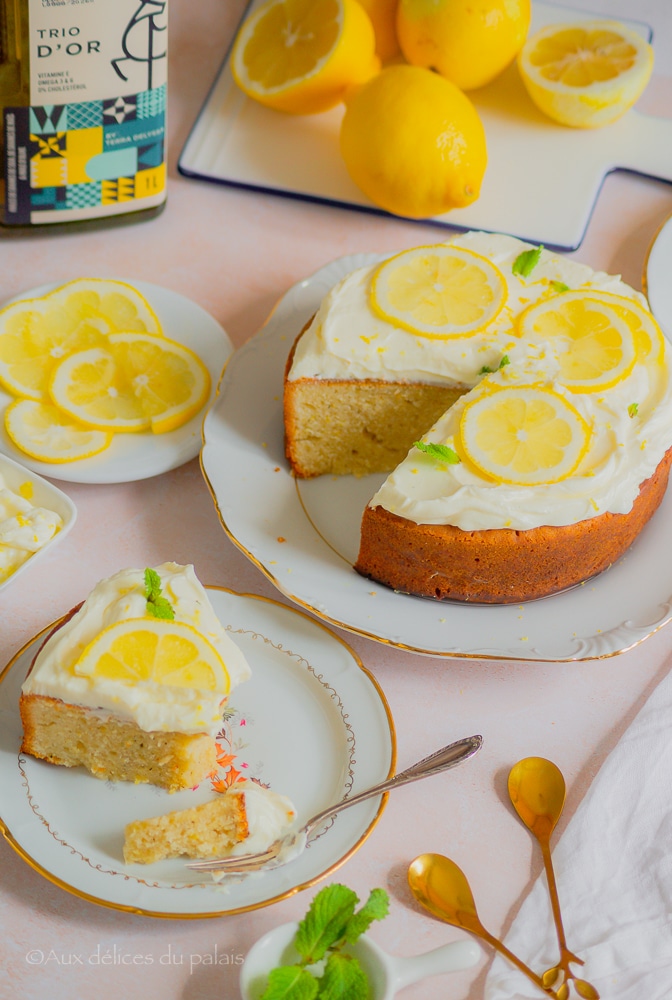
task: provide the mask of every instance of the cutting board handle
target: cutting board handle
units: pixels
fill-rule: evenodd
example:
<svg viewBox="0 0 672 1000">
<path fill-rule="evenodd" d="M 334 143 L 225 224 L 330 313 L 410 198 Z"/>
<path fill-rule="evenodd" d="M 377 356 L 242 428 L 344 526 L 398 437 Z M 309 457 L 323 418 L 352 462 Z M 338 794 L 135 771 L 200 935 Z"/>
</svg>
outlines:
<svg viewBox="0 0 672 1000">
<path fill-rule="evenodd" d="M 672 183 L 672 120 L 643 114 L 631 110 L 630 115 L 631 119 L 627 145 L 621 144 L 618 150 L 618 161 L 614 166 Z"/>
</svg>

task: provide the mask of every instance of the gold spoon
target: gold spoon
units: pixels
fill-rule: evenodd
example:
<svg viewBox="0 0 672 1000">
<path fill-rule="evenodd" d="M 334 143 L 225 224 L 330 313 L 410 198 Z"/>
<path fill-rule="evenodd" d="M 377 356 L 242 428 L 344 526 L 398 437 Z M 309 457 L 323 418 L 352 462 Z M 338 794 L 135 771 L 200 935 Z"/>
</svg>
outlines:
<svg viewBox="0 0 672 1000">
<path fill-rule="evenodd" d="M 408 881 L 411 891 L 417 900 L 436 917 L 448 923 L 462 928 L 483 939 L 510 961 L 546 994 L 557 999 L 559 995 L 504 945 L 483 926 L 478 916 L 469 883 L 461 870 L 453 861 L 439 854 L 426 853 L 417 857 L 409 866 Z"/>
<path fill-rule="evenodd" d="M 542 977 L 544 983 L 552 987 L 563 974 L 562 983 L 557 992 L 559 1000 L 565 1000 L 569 993 L 569 981 L 573 979 L 576 992 L 587 1000 L 599 1000 L 599 994 L 591 984 L 575 976 L 570 968 L 570 963 L 585 964 L 582 960 L 567 948 L 550 848 L 550 838 L 563 810 L 566 789 L 563 775 L 554 763 L 541 757 L 529 757 L 520 761 L 511 769 L 508 779 L 508 792 L 516 813 L 540 844 L 545 869 L 560 952 L 559 964 L 545 971 Z"/>
</svg>

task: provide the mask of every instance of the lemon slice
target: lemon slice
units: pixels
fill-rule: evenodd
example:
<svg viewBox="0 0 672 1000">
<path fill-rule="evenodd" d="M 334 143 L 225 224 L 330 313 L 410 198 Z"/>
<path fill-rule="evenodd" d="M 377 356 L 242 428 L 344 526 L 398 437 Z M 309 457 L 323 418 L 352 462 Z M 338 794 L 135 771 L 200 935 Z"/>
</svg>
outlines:
<svg viewBox="0 0 672 1000">
<path fill-rule="evenodd" d="M 617 22 L 607 21 L 587 21 L 574 24 L 559 24 L 547 26 L 528 39 L 518 56 L 518 66 L 527 91 L 540 110 L 556 121 L 568 126 L 590 128 L 603 126 L 617 119 L 633 105 L 648 83 L 653 67 L 653 49 L 637 32 Z"/>
<path fill-rule="evenodd" d="M 159 339 L 139 334 L 119 333 L 109 336 L 109 347 L 119 368 L 123 371 L 125 381 L 132 386 L 133 392 L 140 403 L 154 433 L 163 433 L 172 431 L 184 424 L 202 408 L 209 396 L 211 383 L 208 369 L 194 352 L 179 343 L 163 338 Z"/>
<path fill-rule="evenodd" d="M 150 429 L 151 419 L 146 414 L 141 401 L 110 351 L 104 348 L 92 348 L 70 355 L 54 368 L 49 385 L 49 392 L 54 403 L 71 418 L 97 430 L 121 432 L 138 432 Z"/>
<path fill-rule="evenodd" d="M 105 450 L 114 438 L 111 433 L 88 428 L 73 421 L 55 406 L 48 403 L 26 399 L 19 399 L 7 407 L 5 414 L 5 428 L 10 439 L 21 451 L 38 460 L 51 463 L 64 463 L 91 457 Z"/>
<path fill-rule="evenodd" d="M 182 425 L 200 409 L 208 398 L 210 387 L 210 373 L 193 351 L 167 338 L 141 334 L 120 333 L 109 335 L 106 348 L 95 348 L 73 354 L 55 367 L 49 386 L 50 395 L 56 405 L 73 419 L 97 429 L 121 432 L 135 432 L 149 430 L 159 433 L 170 431 Z"/>
<path fill-rule="evenodd" d="M 341 102 L 349 89 L 366 81 L 380 69 L 380 61 L 375 54 L 375 36 L 371 20 L 356 0 L 269 0 L 243 23 L 232 52 L 231 67 L 236 82 L 248 96 L 272 108 L 296 114 L 309 114 L 324 111 Z"/>
<path fill-rule="evenodd" d="M 443 338 L 467 335 L 485 327 L 496 318 L 506 301 L 507 289 L 505 280 L 498 268 L 484 257 L 465 249 L 438 245 L 405 251 L 382 263 L 373 274 L 371 285 L 371 304 L 374 311 L 383 318 L 414 333 L 430 337 Z"/>
<path fill-rule="evenodd" d="M 665 349 L 665 338 L 658 324 L 652 314 L 638 302 L 615 293 L 595 291 L 591 289 L 588 293 L 592 299 L 605 302 L 628 326 L 633 337 L 637 361 L 650 360 L 657 364 L 662 362 Z"/>
<path fill-rule="evenodd" d="M 531 306 L 520 315 L 518 325 L 520 335 L 529 340 L 537 339 L 552 346 L 559 360 L 561 383 L 575 392 L 597 392 L 611 387 L 630 375 L 636 356 L 634 337 L 630 327 L 611 305 L 588 290 L 562 293 Z"/>
<path fill-rule="evenodd" d="M 539 485 L 557 482 L 571 475 L 587 451 L 590 437 L 589 427 L 578 411 L 561 395 L 545 387 L 528 386 L 505 388 L 482 394 L 465 406 L 460 421 L 461 441 L 467 457 L 484 475 L 496 481 L 521 485 Z"/>
<path fill-rule="evenodd" d="M 48 398 L 47 388 L 51 371 L 60 360 L 77 351 L 103 345 L 108 334 L 117 331 L 140 331 L 160 336 L 161 327 L 156 315 L 144 297 L 129 284 L 107 279 L 78 279 L 57 288 L 43 297 L 20 300 L 0 310 L 0 383 L 12 393 L 36 400 Z"/>
<path fill-rule="evenodd" d="M 147 617 L 127 620 L 107 626 L 85 649 L 72 668 L 77 675 L 110 680 L 132 685 L 147 682 L 173 687 L 183 687 L 228 694 L 230 686 L 229 674 L 219 653 L 198 631 L 188 624 Z"/>
</svg>

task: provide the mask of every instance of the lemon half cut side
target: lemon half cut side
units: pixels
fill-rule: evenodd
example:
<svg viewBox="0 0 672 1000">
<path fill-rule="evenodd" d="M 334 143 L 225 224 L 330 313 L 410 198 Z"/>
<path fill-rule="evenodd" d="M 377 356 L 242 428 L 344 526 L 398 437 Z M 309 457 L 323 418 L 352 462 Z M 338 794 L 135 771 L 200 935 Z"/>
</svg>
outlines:
<svg viewBox="0 0 672 1000">
<path fill-rule="evenodd" d="M 375 52 L 375 34 L 370 18 L 356 0 L 270 0 L 245 20 L 236 39 L 231 58 L 231 66 L 235 82 L 250 98 L 277 110 L 297 114 L 310 114 L 325 111 L 341 102 L 349 89 L 363 83 L 380 69 L 380 61 Z"/>
<path fill-rule="evenodd" d="M 621 117 L 638 99 L 650 79 L 654 60 L 652 47 L 638 32 L 616 21 L 586 21 L 573 24 L 558 24 L 547 26 L 529 38 L 518 55 L 518 68 L 528 94 L 541 111 L 553 120 L 570 127 L 593 128 L 609 124 Z"/>
<path fill-rule="evenodd" d="M 465 336 L 485 327 L 495 319 L 505 304 L 507 293 L 506 282 L 498 268 L 487 259 L 469 250 L 447 246 L 431 246 L 405 251 L 382 263 L 373 274 L 371 285 L 371 304 L 374 311 L 384 319 L 413 333 L 438 338 Z"/>
<path fill-rule="evenodd" d="M 148 618 L 129 619 L 110 625 L 88 644 L 73 667 L 74 673 L 80 676 L 110 680 L 130 685 L 147 682 L 173 687 L 185 687 L 203 691 L 218 692 L 225 696 L 230 690 L 230 677 L 221 657 L 213 645 L 193 627 L 185 623 Z"/>
<path fill-rule="evenodd" d="M 460 437 L 466 455 L 477 469 L 496 482 L 530 486 L 554 483 L 570 477 L 588 451 L 591 429 L 576 408 L 556 391 L 540 386 L 521 386 L 487 391 L 465 405 L 460 422 Z"/>
</svg>

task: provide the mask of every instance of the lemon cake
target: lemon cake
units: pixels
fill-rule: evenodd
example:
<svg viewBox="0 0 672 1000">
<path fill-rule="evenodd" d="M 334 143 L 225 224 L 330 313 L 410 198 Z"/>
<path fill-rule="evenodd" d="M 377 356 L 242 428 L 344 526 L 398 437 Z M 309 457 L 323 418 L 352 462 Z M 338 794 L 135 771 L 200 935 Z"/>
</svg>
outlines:
<svg viewBox="0 0 672 1000">
<path fill-rule="evenodd" d="M 96 777 L 116 781 L 148 782 L 173 791 L 198 784 L 216 767 L 215 737 L 222 726 L 222 712 L 232 689 L 251 675 L 245 657 L 221 625 L 192 566 L 165 563 L 151 570 L 126 569 L 97 584 L 87 599 L 50 633 L 37 655 L 21 690 L 20 709 L 24 732 L 21 751 L 65 767 L 85 766 Z"/>
<path fill-rule="evenodd" d="M 237 783 L 215 798 L 193 807 L 129 823 L 125 828 L 124 859 L 127 863 L 151 863 L 171 857 L 214 858 L 239 853 L 253 853 L 264 850 L 291 827 L 296 817 L 296 811 L 289 799 L 252 780 L 244 780 Z"/>
<path fill-rule="evenodd" d="M 328 294 L 293 348 L 286 369 L 284 402 L 286 450 L 294 475 L 390 473 L 363 513 L 357 571 L 398 591 L 434 598 L 489 603 L 519 602 L 559 592 L 606 569 L 630 546 L 660 503 L 666 488 L 672 442 L 672 388 L 669 375 L 669 349 L 642 296 L 619 279 L 508 236 L 469 232 L 437 246 L 416 248 L 346 275 Z"/>
</svg>

